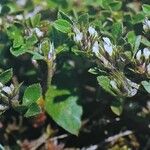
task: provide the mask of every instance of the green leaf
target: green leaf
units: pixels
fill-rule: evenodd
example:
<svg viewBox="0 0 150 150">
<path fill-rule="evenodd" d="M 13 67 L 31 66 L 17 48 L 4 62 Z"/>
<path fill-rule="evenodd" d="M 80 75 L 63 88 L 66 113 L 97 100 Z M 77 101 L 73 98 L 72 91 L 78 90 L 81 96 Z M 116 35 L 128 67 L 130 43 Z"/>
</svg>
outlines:
<svg viewBox="0 0 150 150">
<path fill-rule="evenodd" d="M 13 41 L 13 48 L 18 48 L 24 44 L 24 40 L 22 36 L 20 35 L 16 35 Z"/>
<path fill-rule="evenodd" d="M 139 13 L 135 15 L 132 17 L 132 20 L 133 24 L 142 23 L 143 22 L 145 18 L 145 14 L 143 13 Z"/>
<path fill-rule="evenodd" d="M 107 77 L 109 76 L 98 76 L 97 79 L 100 86 L 107 92 L 113 95 L 113 96 L 117 96 L 116 95 L 112 90 L 110 83 L 111 80 Z"/>
<path fill-rule="evenodd" d="M 102 8 L 109 10 L 110 8 L 110 2 L 111 4 L 112 0 L 100 0 L 100 1 Z"/>
<path fill-rule="evenodd" d="M 0 82 L 3 84 L 5 84 L 10 81 L 13 75 L 13 70 L 11 69 L 9 69 L 5 71 L 0 74 Z"/>
<path fill-rule="evenodd" d="M 78 135 L 80 127 L 81 127 L 81 123 L 82 107 L 77 104 L 77 99 L 79 99 L 75 96 L 70 96 L 70 92 L 66 90 L 60 90 L 53 87 L 50 87 L 47 92 L 46 95 L 46 100 L 45 109 L 47 112 L 53 119 L 56 123 L 69 132 L 75 135 Z"/>
<path fill-rule="evenodd" d="M 142 81 L 141 83 L 147 92 L 150 93 L 150 82 L 146 81 Z"/>
<path fill-rule="evenodd" d="M 122 104 L 119 100 L 115 100 L 115 102 L 114 100 L 111 106 L 110 105 L 112 112 L 113 110 L 113 113 L 119 116 L 122 114 L 123 109 Z"/>
<path fill-rule="evenodd" d="M 141 43 L 146 46 L 149 47 L 150 47 L 150 41 L 146 38 L 143 36 L 142 35 Z"/>
<path fill-rule="evenodd" d="M 40 84 L 35 84 L 31 85 L 28 87 L 27 88 L 25 91 L 23 98 L 23 105 L 29 105 L 33 103 L 36 103 L 38 99 L 42 96 L 42 90 Z"/>
<path fill-rule="evenodd" d="M 41 14 L 37 14 L 31 18 L 31 23 L 33 27 L 39 26 L 41 18 Z"/>
<path fill-rule="evenodd" d="M 38 42 L 38 41 L 37 37 L 33 34 L 33 35 L 27 38 L 26 41 L 26 47 L 28 48 L 32 46 Z"/>
<path fill-rule="evenodd" d="M 111 3 L 110 2 L 110 6 L 113 11 L 117 11 L 121 9 L 122 5 L 122 2 L 118 1 L 116 1 Z"/>
<path fill-rule="evenodd" d="M 141 35 L 140 35 L 136 37 L 134 48 L 133 52 L 134 54 L 135 55 L 139 48 L 141 41 Z"/>
<path fill-rule="evenodd" d="M 21 29 L 18 28 L 14 25 L 13 25 L 8 28 L 7 29 L 7 34 L 10 39 L 13 40 L 13 48 L 17 48 L 21 47 L 24 43 L 24 38 L 22 36 Z"/>
<path fill-rule="evenodd" d="M 35 60 L 44 60 L 44 56 L 43 56 L 37 52 L 34 52 L 33 55 L 32 59 Z"/>
<path fill-rule="evenodd" d="M 72 28 L 70 23 L 67 21 L 63 19 L 59 19 L 55 21 L 53 25 L 55 29 L 56 29 L 61 32 L 66 33 L 70 33 Z"/>
<path fill-rule="evenodd" d="M 136 36 L 134 31 L 129 31 L 127 35 L 127 39 L 130 44 L 131 44 L 132 48 L 134 47 L 134 44 L 136 40 Z"/>
<path fill-rule="evenodd" d="M 22 45 L 20 45 L 21 47 L 14 48 L 13 46 L 10 50 L 10 51 L 13 55 L 17 57 L 18 56 L 23 55 L 23 54 L 28 52 L 29 54 L 32 48 L 33 48 L 34 44 L 36 44 L 38 41 L 37 37 L 33 34 L 33 35 L 27 38 L 26 39 L 25 43 Z"/>
<path fill-rule="evenodd" d="M 4 15 L 10 12 L 10 8 L 6 5 L 2 6 L 4 7 L 0 6 L 2 7 L 1 10 L 0 14 Z"/>
<path fill-rule="evenodd" d="M 85 14 L 80 15 L 78 19 L 79 24 L 86 25 L 87 24 L 88 26 L 89 22 L 89 17 L 88 13 L 83 13 Z"/>
<path fill-rule="evenodd" d="M 40 112 L 41 114 L 41 108 L 35 103 L 34 103 L 30 105 L 27 111 L 24 116 L 28 118 L 28 117 L 32 117 L 38 115 Z"/>
<path fill-rule="evenodd" d="M 146 4 L 143 4 L 142 8 L 144 13 L 148 15 L 150 15 L 150 5 Z"/>
<path fill-rule="evenodd" d="M 123 32 L 123 27 L 122 23 L 118 22 L 116 23 L 114 23 L 112 27 L 112 34 L 114 38 L 115 36 L 115 40 L 116 39 L 120 38 Z"/>
<path fill-rule="evenodd" d="M 67 21 L 71 24 L 73 24 L 73 22 L 70 17 L 71 16 L 69 16 L 62 11 L 59 11 L 58 14 L 58 19 L 63 19 Z"/>
<path fill-rule="evenodd" d="M 12 48 L 14 47 L 10 48 L 10 50 L 11 54 L 17 57 L 21 55 L 22 55 L 28 51 L 28 48 L 27 50 L 26 45 L 22 45 L 21 47 L 17 48 Z"/>
</svg>

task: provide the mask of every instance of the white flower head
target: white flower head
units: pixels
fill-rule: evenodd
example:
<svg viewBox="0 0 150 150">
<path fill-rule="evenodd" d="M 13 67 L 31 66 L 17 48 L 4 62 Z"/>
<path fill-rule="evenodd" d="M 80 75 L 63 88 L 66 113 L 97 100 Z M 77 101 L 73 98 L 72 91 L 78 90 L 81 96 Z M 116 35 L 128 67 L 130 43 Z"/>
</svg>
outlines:
<svg viewBox="0 0 150 150">
<path fill-rule="evenodd" d="M 111 79 L 110 84 L 112 87 L 112 88 L 117 89 L 118 89 L 116 81 L 112 80 Z"/>
<path fill-rule="evenodd" d="M 136 55 L 136 59 L 139 61 L 140 61 L 142 53 L 142 52 L 143 51 L 139 50 Z"/>
<path fill-rule="evenodd" d="M 99 45 L 97 41 L 94 42 L 96 43 L 94 43 L 92 48 L 92 52 L 95 53 L 96 56 L 98 56 L 99 52 Z"/>
<path fill-rule="evenodd" d="M 109 38 L 105 37 L 103 37 L 104 42 L 103 43 L 105 51 L 110 55 L 108 56 L 112 56 L 113 52 L 113 46 Z"/>
<path fill-rule="evenodd" d="M 143 54 L 146 60 L 149 59 L 150 55 L 150 49 L 148 48 L 144 48 L 143 50 Z"/>
<path fill-rule="evenodd" d="M 149 63 L 146 68 L 147 68 L 147 72 L 150 76 L 150 63 Z"/>
<path fill-rule="evenodd" d="M 42 37 L 43 37 L 44 33 L 38 28 L 36 28 L 38 27 L 34 28 L 34 30 L 36 34 L 39 38 Z"/>
<path fill-rule="evenodd" d="M 96 29 L 90 26 L 88 29 L 89 34 L 92 36 L 97 37 L 97 35 L 98 35 L 96 30 L 94 30 Z"/>
<path fill-rule="evenodd" d="M 144 21 L 143 26 L 144 31 L 147 32 L 149 29 L 150 31 L 150 20 L 148 20 L 147 17 Z"/>
</svg>

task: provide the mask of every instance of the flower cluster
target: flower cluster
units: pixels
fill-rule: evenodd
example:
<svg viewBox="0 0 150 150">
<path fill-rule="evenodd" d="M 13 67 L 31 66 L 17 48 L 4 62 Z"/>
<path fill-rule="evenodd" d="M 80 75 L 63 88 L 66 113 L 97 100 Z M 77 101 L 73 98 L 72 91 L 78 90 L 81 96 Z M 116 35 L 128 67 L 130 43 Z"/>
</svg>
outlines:
<svg viewBox="0 0 150 150">
<path fill-rule="evenodd" d="M 134 82 L 133 82 L 126 77 L 122 74 L 123 75 L 118 74 L 118 76 L 115 76 L 110 82 L 110 86 L 111 84 L 112 89 L 116 94 L 117 95 L 128 97 L 132 97 L 136 95 L 138 91 L 139 87 L 139 85 Z"/>
<path fill-rule="evenodd" d="M 74 41 L 78 44 L 81 49 L 88 52 L 89 51 L 95 55 L 97 57 L 98 61 L 97 60 L 98 65 L 102 66 L 109 71 L 111 75 L 109 76 L 110 80 L 110 86 L 112 90 L 115 95 L 119 95 L 122 97 L 132 97 L 136 95 L 138 91 L 139 87 L 140 86 L 136 83 L 132 81 L 125 76 L 122 71 L 125 68 L 120 68 L 118 67 L 122 62 L 124 65 L 127 60 L 123 56 L 124 53 L 121 47 L 114 45 L 108 37 L 100 37 L 97 32 L 93 27 L 89 27 L 87 30 L 82 32 L 77 28 L 74 29 L 74 33 L 75 33 L 74 37 Z M 150 71 L 149 58 L 150 54 L 150 50 L 148 48 L 144 48 L 142 53 L 141 49 L 136 55 L 136 62 L 138 65 L 138 67 L 144 67 L 144 69 L 149 75 Z"/>
<path fill-rule="evenodd" d="M 0 81 L 0 100 L 1 98 L 0 105 L 0 113 L 8 109 L 12 103 L 16 103 L 16 102 L 18 103 L 17 99 L 18 101 L 18 94 L 13 84 L 9 85 L 11 86 L 7 86 L 3 85 Z"/>
<path fill-rule="evenodd" d="M 135 64 L 136 68 L 135 69 L 137 73 L 141 74 L 145 74 L 146 73 L 149 77 L 150 75 L 150 49 L 149 48 L 145 48 L 142 50 L 138 50 L 137 54 L 136 52 Z"/>
<path fill-rule="evenodd" d="M 98 53 L 99 46 L 98 45 L 98 34 L 96 30 L 91 25 L 88 29 L 88 31 L 82 30 L 84 31 L 82 31 L 75 26 L 74 25 L 74 30 L 73 28 L 74 33 L 74 37 L 73 37 L 75 42 L 76 42 L 80 49 L 84 50 L 85 51 L 90 51 L 91 49 L 96 53 Z"/>
</svg>

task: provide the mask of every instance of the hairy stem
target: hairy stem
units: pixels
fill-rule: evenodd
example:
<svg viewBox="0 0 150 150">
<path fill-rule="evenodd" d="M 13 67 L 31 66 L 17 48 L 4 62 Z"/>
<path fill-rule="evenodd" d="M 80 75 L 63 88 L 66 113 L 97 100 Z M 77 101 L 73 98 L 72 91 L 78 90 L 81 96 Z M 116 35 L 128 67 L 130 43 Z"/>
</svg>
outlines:
<svg viewBox="0 0 150 150">
<path fill-rule="evenodd" d="M 52 79 L 53 75 L 53 61 L 47 61 L 47 87 L 48 89 L 51 84 Z"/>
</svg>

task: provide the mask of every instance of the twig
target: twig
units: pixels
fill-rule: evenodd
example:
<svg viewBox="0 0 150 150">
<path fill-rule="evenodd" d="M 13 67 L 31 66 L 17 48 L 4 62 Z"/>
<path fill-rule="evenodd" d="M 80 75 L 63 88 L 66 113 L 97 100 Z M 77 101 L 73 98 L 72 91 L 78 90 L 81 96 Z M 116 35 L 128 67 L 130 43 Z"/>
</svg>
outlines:
<svg viewBox="0 0 150 150">
<path fill-rule="evenodd" d="M 124 136 L 126 136 L 132 134 L 133 132 L 129 130 L 127 130 L 127 131 L 120 133 L 116 135 L 110 137 L 106 139 L 105 138 L 105 142 L 113 142 Z"/>
</svg>

